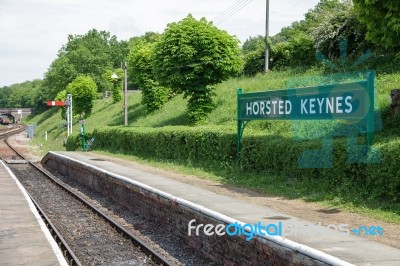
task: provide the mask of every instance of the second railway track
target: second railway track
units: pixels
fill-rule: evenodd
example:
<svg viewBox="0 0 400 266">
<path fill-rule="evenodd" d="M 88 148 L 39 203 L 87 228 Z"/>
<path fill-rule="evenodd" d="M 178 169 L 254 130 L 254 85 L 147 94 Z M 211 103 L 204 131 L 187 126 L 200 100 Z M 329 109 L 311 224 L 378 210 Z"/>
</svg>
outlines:
<svg viewBox="0 0 400 266">
<path fill-rule="evenodd" d="M 64 238 L 83 265 L 154 265 L 156 264 L 128 239 L 124 237 L 106 221 L 95 213 L 81 202 L 44 176 L 38 171 L 27 164 L 16 164 L 11 167 L 13 171 L 30 194 L 41 207 L 48 217 Z"/>
<path fill-rule="evenodd" d="M 46 216 L 55 227 L 69 247 L 65 249 L 64 253 L 71 264 L 80 265 L 170 265 L 171 263 L 149 247 L 117 225 L 106 216 L 104 216 L 88 203 L 70 190 L 64 187 L 46 172 L 41 169 L 34 164 L 27 161 L 29 163 L 21 164 L 10 164 L 9 166 L 34 200 L 35 204 L 38 204 L 37 208 L 44 212 Z M 73 254 L 67 256 L 67 249 Z M 23 155 L 15 151 L 15 153 L 24 158 Z M 4 142 L 1 147 L 4 149 Z"/>
</svg>

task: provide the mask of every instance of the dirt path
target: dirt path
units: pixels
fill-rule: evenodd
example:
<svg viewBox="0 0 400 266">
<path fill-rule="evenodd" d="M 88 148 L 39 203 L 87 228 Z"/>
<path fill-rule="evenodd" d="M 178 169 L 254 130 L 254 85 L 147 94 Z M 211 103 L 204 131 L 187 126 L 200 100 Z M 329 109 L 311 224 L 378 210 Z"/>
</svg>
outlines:
<svg viewBox="0 0 400 266">
<path fill-rule="evenodd" d="M 298 199 L 287 199 L 279 197 L 272 197 L 262 193 L 252 191 L 248 189 L 240 188 L 235 187 L 218 182 L 204 179 L 195 176 L 185 175 L 141 164 L 133 161 L 129 161 L 116 158 L 111 158 L 97 154 L 93 154 L 97 157 L 103 157 L 110 161 L 114 161 L 120 164 L 134 167 L 141 170 L 162 175 L 181 182 L 194 185 L 214 192 L 246 201 L 255 204 L 271 208 L 283 213 L 313 222 L 316 224 L 321 223 L 322 225 L 335 224 L 348 224 L 350 228 L 365 226 L 379 226 L 383 228 L 383 236 L 367 237 L 371 240 L 395 247 L 400 249 L 400 225 L 385 222 L 374 219 L 362 214 L 352 213 L 334 208 L 328 208 L 318 203 L 312 202 L 308 202 Z M 39 158 L 33 154 L 35 149 L 30 147 L 27 139 L 21 135 L 13 139 L 13 142 L 19 145 L 25 152 L 30 153 L 30 158 Z"/>
</svg>

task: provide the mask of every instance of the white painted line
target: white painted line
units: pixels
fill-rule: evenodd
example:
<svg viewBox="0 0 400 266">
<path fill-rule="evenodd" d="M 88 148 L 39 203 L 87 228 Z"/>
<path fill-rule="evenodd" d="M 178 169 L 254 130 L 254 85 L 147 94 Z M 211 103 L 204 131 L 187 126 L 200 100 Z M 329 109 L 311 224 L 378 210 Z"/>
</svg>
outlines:
<svg viewBox="0 0 400 266">
<path fill-rule="evenodd" d="M 63 256 L 61 251 L 53 238 L 39 214 L 32 201 L 27 193 L 25 189 L 19 181 L 14 174 L 7 166 L 4 162 L 0 160 L 1 164 L 2 164 L 9 174 L 14 180 L 24 196 L 28 203 L 29 207 L 31 211 L 34 215 L 39 224 L 40 227 L 49 243 L 50 243 L 51 247 L 57 258 L 61 266 L 68 266 L 68 264 Z"/>
</svg>

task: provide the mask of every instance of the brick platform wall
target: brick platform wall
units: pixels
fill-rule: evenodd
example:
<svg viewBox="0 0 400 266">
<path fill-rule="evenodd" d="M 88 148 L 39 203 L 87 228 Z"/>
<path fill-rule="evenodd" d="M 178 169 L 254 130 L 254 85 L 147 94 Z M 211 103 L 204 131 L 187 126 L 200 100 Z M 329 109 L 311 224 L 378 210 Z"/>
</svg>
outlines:
<svg viewBox="0 0 400 266">
<path fill-rule="evenodd" d="M 192 219 L 196 219 L 196 224 L 227 224 L 211 216 L 197 211 L 185 205 L 125 181 L 98 171 L 83 164 L 48 153 L 42 161 L 43 166 L 51 171 L 57 171 L 63 175 L 75 179 L 81 183 L 92 188 L 103 195 L 107 196 L 131 209 L 134 213 L 157 222 L 167 231 L 174 231 L 191 247 L 202 252 L 207 257 L 216 262 L 223 262 L 224 265 L 328 265 L 322 262 L 296 251 L 290 249 L 261 237 L 256 236 L 250 241 L 246 241 L 245 236 L 219 236 L 215 234 L 211 236 L 202 234 L 195 236 L 192 230 L 192 236 L 188 236 L 188 224 Z"/>
</svg>

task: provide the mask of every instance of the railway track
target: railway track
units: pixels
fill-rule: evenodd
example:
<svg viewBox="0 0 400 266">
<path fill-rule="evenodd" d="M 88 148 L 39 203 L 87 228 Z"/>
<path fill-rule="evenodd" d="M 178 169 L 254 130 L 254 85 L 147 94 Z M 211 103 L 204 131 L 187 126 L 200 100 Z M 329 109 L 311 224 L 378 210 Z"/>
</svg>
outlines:
<svg viewBox="0 0 400 266">
<path fill-rule="evenodd" d="M 72 190 L 60 182 L 53 176 L 25 158 L 25 156 L 14 149 L 5 140 L 4 144 L 8 145 L 9 149 L 15 154 L 13 160 L 17 156 L 28 163 L 21 164 L 10 164 L 9 166 L 23 185 L 29 194 L 56 241 L 59 245 L 70 265 L 172 265 L 172 263 L 156 252 L 149 246 L 130 233 Z M 13 133 L 5 133 L 0 136 L 3 139 Z"/>
</svg>

